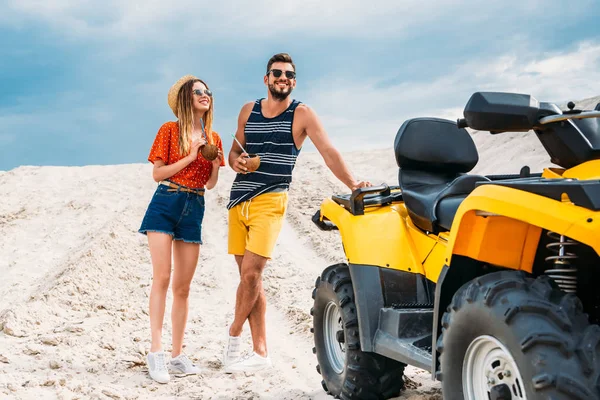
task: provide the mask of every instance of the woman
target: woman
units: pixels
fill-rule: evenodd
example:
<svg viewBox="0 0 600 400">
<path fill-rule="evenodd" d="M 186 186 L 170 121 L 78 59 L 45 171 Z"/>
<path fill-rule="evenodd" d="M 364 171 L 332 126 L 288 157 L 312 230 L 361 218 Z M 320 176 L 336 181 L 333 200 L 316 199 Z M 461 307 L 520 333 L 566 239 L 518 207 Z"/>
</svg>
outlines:
<svg viewBox="0 0 600 400">
<path fill-rule="evenodd" d="M 171 261 L 172 251 L 174 261 L 172 289 L 173 293 L 172 318 L 172 349 L 169 367 L 176 374 L 195 374 L 200 371 L 182 351 L 183 339 L 188 313 L 188 294 L 199 256 L 199 249 L 201 242 L 201 227 L 205 209 L 204 190 L 214 188 L 218 179 L 219 167 L 225 165 L 221 140 L 218 134 L 212 131 L 213 111 L 212 94 L 204 81 L 187 74 L 177 81 L 171 88 L 168 95 L 168 104 L 177 118 L 177 122 L 167 122 L 161 126 L 151 148 L 148 160 L 153 163 L 153 178 L 159 184 L 151 200 L 138 232 L 147 235 L 153 267 L 153 277 L 149 303 L 149 310 L 152 340 L 150 351 L 147 357 L 149 374 L 156 382 L 167 383 L 170 379 L 165 353 L 162 349 L 161 338 L 167 291 L 171 280 Z M 208 141 L 218 147 L 218 156 L 212 161 L 207 160 L 198 152 Z"/>
</svg>

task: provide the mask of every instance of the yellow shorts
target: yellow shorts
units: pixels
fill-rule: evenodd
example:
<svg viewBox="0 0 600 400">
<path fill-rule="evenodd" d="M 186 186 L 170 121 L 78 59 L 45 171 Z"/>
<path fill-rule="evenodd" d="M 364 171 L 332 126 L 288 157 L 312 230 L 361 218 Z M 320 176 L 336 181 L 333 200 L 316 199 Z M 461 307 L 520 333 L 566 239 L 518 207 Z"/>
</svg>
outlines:
<svg viewBox="0 0 600 400">
<path fill-rule="evenodd" d="M 266 258 L 270 259 L 283 223 L 287 208 L 288 192 L 275 192 L 262 194 L 250 200 L 238 204 L 229 210 L 228 253 L 243 256 L 246 250 Z"/>
</svg>

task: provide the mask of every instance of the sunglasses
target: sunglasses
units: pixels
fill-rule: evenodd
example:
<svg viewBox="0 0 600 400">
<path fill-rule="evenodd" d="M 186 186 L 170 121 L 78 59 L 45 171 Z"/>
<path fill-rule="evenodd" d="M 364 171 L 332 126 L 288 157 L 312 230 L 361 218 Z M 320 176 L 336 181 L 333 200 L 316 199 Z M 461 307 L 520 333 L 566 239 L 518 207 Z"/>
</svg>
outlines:
<svg viewBox="0 0 600 400">
<path fill-rule="evenodd" d="M 275 78 L 277 78 L 281 77 L 283 71 L 279 69 L 271 69 L 271 70 L 267 72 L 267 76 L 271 71 Z M 286 78 L 291 79 L 295 79 L 296 75 L 297 74 L 293 71 L 285 71 L 285 74 Z"/>
<path fill-rule="evenodd" d="M 213 97 L 211 96 L 213 95 L 211 91 L 207 89 L 195 89 L 194 88 L 193 93 L 199 96 L 201 96 L 204 94 L 205 94 L 209 97 Z"/>
</svg>

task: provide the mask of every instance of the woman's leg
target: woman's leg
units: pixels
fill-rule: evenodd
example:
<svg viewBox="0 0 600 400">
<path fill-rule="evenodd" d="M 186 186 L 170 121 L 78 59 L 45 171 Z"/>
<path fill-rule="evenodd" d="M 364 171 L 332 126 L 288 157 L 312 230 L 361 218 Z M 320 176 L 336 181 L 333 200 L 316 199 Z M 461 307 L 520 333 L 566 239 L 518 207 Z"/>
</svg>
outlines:
<svg viewBox="0 0 600 400">
<path fill-rule="evenodd" d="M 150 352 L 156 352 L 162 350 L 162 345 L 161 341 L 167 291 L 169 286 L 171 271 L 171 257 L 172 237 L 167 234 L 159 232 L 147 232 L 149 246 L 153 267 L 153 275 L 149 303 L 149 308 L 151 331 L 152 340 Z"/>
<path fill-rule="evenodd" d="M 174 272 L 172 289 L 173 293 L 172 318 L 172 358 L 176 357 L 182 352 L 183 340 L 188 314 L 188 300 L 191 282 L 193 278 L 198 260 L 200 245 L 195 243 L 187 243 L 177 239 L 173 244 L 174 252 Z"/>
</svg>

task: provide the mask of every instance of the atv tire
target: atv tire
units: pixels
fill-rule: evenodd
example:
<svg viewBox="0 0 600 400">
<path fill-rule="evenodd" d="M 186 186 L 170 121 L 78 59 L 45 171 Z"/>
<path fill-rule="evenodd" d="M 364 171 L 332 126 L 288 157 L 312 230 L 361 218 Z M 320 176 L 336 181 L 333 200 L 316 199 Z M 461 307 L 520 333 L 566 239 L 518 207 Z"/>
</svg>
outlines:
<svg viewBox="0 0 600 400">
<path fill-rule="evenodd" d="M 437 343 L 437 351 L 441 353 L 440 364 L 443 396 L 445 400 L 502 399 L 516 399 L 591 400 L 600 398 L 600 326 L 590 325 L 577 296 L 563 292 L 546 275 L 533 279 L 519 271 L 503 271 L 485 275 L 465 284 L 455 294 L 451 303 L 442 319 L 442 333 Z"/>
<path fill-rule="evenodd" d="M 317 371 L 323 378 L 322 385 L 325 391 L 336 398 L 345 399 L 386 399 L 398 396 L 404 386 L 403 373 L 406 365 L 378 354 L 361 351 L 357 317 L 351 278 L 347 265 L 337 264 L 327 268 L 317 280 L 313 292 L 314 306 L 311 310 L 315 346 L 313 350 L 318 360 Z"/>
</svg>

